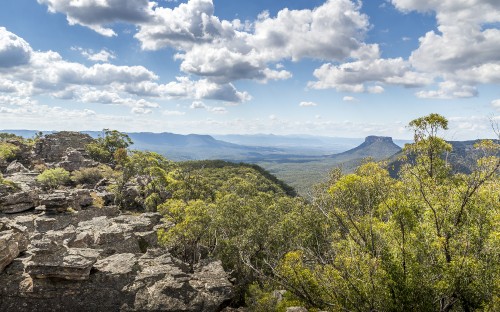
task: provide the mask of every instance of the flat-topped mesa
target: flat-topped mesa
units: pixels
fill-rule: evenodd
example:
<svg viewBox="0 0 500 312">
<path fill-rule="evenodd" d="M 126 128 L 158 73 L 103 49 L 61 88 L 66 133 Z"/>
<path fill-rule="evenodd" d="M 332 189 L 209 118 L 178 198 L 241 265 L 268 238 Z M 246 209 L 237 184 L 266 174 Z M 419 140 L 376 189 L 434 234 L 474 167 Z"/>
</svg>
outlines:
<svg viewBox="0 0 500 312">
<path fill-rule="evenodd" d="M 394 144 L 392 137 L 376 136 L 367 136 L 365 139 L 365 143 L 368 144 L 376 143 L 377 142 L 390 143 Z"/>
</svg>

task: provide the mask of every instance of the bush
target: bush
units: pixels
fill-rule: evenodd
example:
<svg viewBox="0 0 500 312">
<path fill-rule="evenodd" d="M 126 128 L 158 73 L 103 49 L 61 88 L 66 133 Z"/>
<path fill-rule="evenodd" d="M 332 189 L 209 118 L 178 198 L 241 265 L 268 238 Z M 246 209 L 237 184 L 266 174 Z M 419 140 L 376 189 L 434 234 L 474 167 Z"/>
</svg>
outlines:
<svg viewBox="0 0 500 312">
<path fill-rule="evenodd" d="M 76 183 L 77 184 L 95 184 L 101 180 L 104 176 L 99 168 L 83 168 L 85 169 L 78 170 L 73 172 L 71 177 L 72 181 Z"/>
<path fill-rule="evenodd" d="M 54 189 L 60 186 L 68 184 L 70 181 L 70 173 L 62 168 L 56 168 L 54 169 L 48 169 L 43 172 L 37 176 L 36 180 L 45 188 L 50 189 Z"/>
<path fill-rule="evenodd" d="M 117 165 L 117 161 L 123 161 L 125 156 L 126 159 L 126 149 L 133 143 L 129 136 L 116 130 L 103 129 L 103 135 L 98 138 L 93 142 L 86 145 L 86 150 L 91 158 L 96 161 L 113 165 Z"/>
<path fill-rule="evenodd" d="M 20 150 L 16 145 L 9 143 L 3 142 L 5 143 L 0 143 L 0 159 L 2 159 L 8 161 L 14 160 Z"/>
</svg>

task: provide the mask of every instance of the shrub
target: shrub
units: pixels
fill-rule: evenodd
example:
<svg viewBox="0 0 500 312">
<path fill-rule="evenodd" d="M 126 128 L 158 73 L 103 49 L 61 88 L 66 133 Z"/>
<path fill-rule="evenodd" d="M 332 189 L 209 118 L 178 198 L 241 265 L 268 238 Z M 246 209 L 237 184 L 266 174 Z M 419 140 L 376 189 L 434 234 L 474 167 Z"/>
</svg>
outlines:
<svg viewBox="0 0 500 312">
<path fill-rule="evenodd" d="M 80 170 L 78 170 L 73 172 L 72 175 L 71 179 L 77 184 L 95 184 L 101 180 L 104 176 L 99 168 L 84 168 Z"/>
<path fill-rule="evenodd" d="M 126 157 L 126 149 L 133 143 L 129 136 L 116 130 L 103 129 L 103 135 L 87 145 L 86 149 L 90 157 L 94 160 L 104 163 L 115 165 L 117 164 L 116 161 L 120 161 L 124 160 L 123 157 Z M 117 157 L 118 159 L 115 160 L 115 153 L 118 152 Z"/>
<path fill-rule="evenodd" d="M 70 182 L 70 173 L 62 168 L 56 168 L 54 169 L 48 169 L 43 172 L 37 176 L 36 180 L 45 188 L 50 189 L 54 189 L 60 186 L 65 185 Z"/>
<path fill-rule="evenodd" d="M 104 200 L 103 198 L 98 196 L 96 192 L 91 192 L 91 196 L 93 200 L 93 206 L 97 208 L 103 208 L 105 204 Z"/>
<path fill-rule="evenodd" d="M 20 150 L 16 145 L 10 143 L 2 142 L 4 143 L 0 143 L 0 159 L 5 159 L 3 160 L 9 161 L 15 159 Z"/>
</svg>

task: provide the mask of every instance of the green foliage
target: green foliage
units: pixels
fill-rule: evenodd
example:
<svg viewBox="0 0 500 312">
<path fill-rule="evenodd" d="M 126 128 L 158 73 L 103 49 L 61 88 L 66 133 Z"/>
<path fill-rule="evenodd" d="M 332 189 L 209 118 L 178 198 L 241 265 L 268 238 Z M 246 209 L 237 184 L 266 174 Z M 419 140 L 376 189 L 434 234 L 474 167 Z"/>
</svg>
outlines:
<svg viewBox="0 0 500 312">
<path fill-rule="evenodd" d="M 41 184 L 41 186 L 47 189 L 54 189 L 67 184 L 71 181 L 69 172 L 62 168 L 56 168 L 52 169 L 48 169 L 44 171 L 36 177 L 37 182 Z"/>
<path fill-rule="evenodd" d="M 71 180 L 77 184 L 95 184 L 101 180 L 104 176 L 100 168 L 92 167 L 94 168 L 85 168 L 78 170 L 72 172 L 71 176 Z"/>
<path fill-rule="evenodd" d="M 17 146 L 11 143 L 5 142 L 0 142 L 0 159 L 7 161 L 11 161 L 15 159 L 18 154 L 20 150 L 21 149 Z"/>
<path fill-rule="evenodd" d="M 254 281 L 258 280 L 261 273 L 272 274 L 271 268 L 278 264 L 280 258 L 293 246 L 298 246 L 296 240 L 289 237 L 293 233 L 297 233 L 297 240 L 307 240 L 315 231 L 301 233 L 303 224 L 315 219 L 301 218 L 311 211 L 301 199 L 288 196 L 282 186 L 269 179 L 253 166 L 216 161 L 182 163 L 169 174 L 170 180 L 169 188 L 172 197 L 157 208 L 173 226 L 160 233 L 160 240 L 179 257 L 193 265 L 203 258 L 210 257 L 220 259 L 227 270 L 231 271 L 236 279 L 242 302 L 246 287 Z"/>
<path fill-rule="evenodd" d="M 98 138 L 93 142 L 87 145 L 86 149 L 90 157 L 95 160 L 103 163 L 116 165 L 123 161 L 125 161 L 124 152 L 133 142 L 127 134 L 115 130 L 103 129 L 103 135 Z"/>
<path fill-rule="evenodd" d="M 403 166 L 399 180 L 392 179 L 382 165 L 367 163 L 358 168 L 355 173 L 344 176 L 337 173 L 332 176 L 328 193 L 319 192 L 313 204 L 322 211 L 332 230 L 330 238 L 330 249 L 324 253 L 315 255 L 302 247 L 296 251 L 290 251 L 277 268 L 273 277 L 277 283 L 292 293 L 307 306 L 332 311 L 344 310 L 373 311 L 467 311 L 496 308 L 498 304 L 499 244 L 500 228 L 498 195 L 500 191 L 499 171 L 500 160 L 497 156 L 500 146 L 492 142 L 484 142 L 476 146 L 481 155 L 473 172 L 469 175 L 452 173 L 446 163 L 440 156 L 450 150 L 450 146 L 437 136 L 438 130 L 447 128 L 447 120 L 434 114 L 410 122 L 415 131 L 416 142 L 406 148 L 414 154 L 414 160 Z"/>
<path fill-rule="evenodd" d="M 22 141 L 23 139 L 23 138 L 14 134 L 10 133 L 0 133 L 0 141 L 15 140 Z"/>
<path fill-rule="evenodd" d="M 334 170 L 326 181 L 314 188 L 311 203 L 296 196 L 292 189 L 257 166 L 216 161 L 173 163 L 156 153 L 135 151 L 128 153 L 121 147 L 112 151 L 117 170 L 114 179 L 115 194 L 119 204 L 128 185 L 139 185 L 141 203 L 147 210 L 160 212 L 171 225 L 158 232 L 159 239 L 172 253 L 193 266 L 205 258 L 219 259 L 235 281 L 241 304 L 245 299 L 251 311 L 286 311 L 286 307 L 302 305 L 313 311 L 496 311 L 500 304 L 500 208 L 499 143 L 485 141 L 476 145 L 471 155 L 478 156 L 470 174 L 453 173 L 444 156 L 451 151 L 451 146 L 437 135 L 447 128 L 447 119 L 432 113 L 409 123 L 415 134 L 415 143 L 405 146 L 408 157 L 401 167 L 398 179 L 391 177 L 383 164 L 366 161 L 346 176 L 338 169 Z"/>
<path fill-rule="evenodd" d="M 131 207 L 126 207 L 125 191 L 127 186 L 131 181 L 139 185 L 142 199 L 142 205 L 149 211 L 156 211 L 157 206 L 164 202 L 169 196 L 169 192 L 168 187 L 172 179 L 170 171 L 174 169 L 175 165 L 164 157 L 154 152 L 132 151 L 130 156 L 122 159 L 121 169 L 120 173 L 116 179 L 116 184 L 113 190 L 115 194 L 116 202 L 124 208 L 133 208 Z"/>
</svg>

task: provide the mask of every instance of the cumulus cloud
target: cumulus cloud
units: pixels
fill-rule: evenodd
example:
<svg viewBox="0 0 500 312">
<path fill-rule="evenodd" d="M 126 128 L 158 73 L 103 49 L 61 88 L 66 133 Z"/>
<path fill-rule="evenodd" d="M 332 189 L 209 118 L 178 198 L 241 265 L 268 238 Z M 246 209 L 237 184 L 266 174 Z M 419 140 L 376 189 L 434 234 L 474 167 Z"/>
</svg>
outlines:
<svg viewBox="0 0 500 312">
<path fill-rule="evenodd" d="M 317 104 L 313 102 L 303 101 L 304 102 L 300 102 L 299 105 L 301 107 L 312 107 L 317 106 Z"/>
<path fill-rule="evenodd" d="M 157 50 L 164 47 L 169 46 L 176 48 L 188 49 L 195 44 L 205 42 L 210 42 L 217 38 L 234 36 L 235 32 L 235 25 L 227 21 L 220 21 L 214 14 L 214 6 L 212 0 L 191 0 L 186 3 L 183 3 L 174 9 L 159 7 L 154 8 L 151 12 L 152 18 L 148 23 L 140 24 L 138 33 L 135 36 L 142 44 L 143 49 L 150 50 Z"/>
<path fill-rule="evenodd" d="M 204 103 L 200 101 L 194 101 L 190 106 L 191 109 L 202 109 L 212 113 L 219 114 L 223 114 L 227 113 L 227 109 L 224 107 L 214 107 L 207 105 Z"/>
<path fill-rule="evenodd" d="M 12 33 L 8 31 L 4 27 L 0 27 L 0 68 L 8 68 L 16 66 L 28 64 L 30 60 L 31 56 L 33 52 L 29 44 L 23 39 Z"/>
<path fill-rule="evenodd" d="M 462 85 L 452 81 L 440 82 L 438 90 L 428 90 L 420 91 L 416 93 L 417 97 L 422 98 L 447 99 L 460 98 L 467 98 L 477 96 L 478 92 L 476 87 L 468 85 Z"/>
<path fill-rule="evenodd" d="M 475 86 L 480 83 L 498 83 L 500 79 L 498 72 L 500 65 L 500 39 L 500 29 L 487 25 L 500 22 L 500 2 L 486 0 L 435 0 L 429 1 L 407 0 L 391 0 L 396 8 L 404 12 L 416 11 L 421 12 L 435 12 L 438 25 L 438 32 L 434 31 L 429 32 L 419 39 L 420 45 L 410 56 L 409 61 L 417 70 L 429 73 L 444 80 L 446 84 L 441 84 L 438 91 L 425 91 L 417 93 L 418 96 L 444 98 L 476 96 Z"/>
<path fill-rule="evenodd" d="M 98 52 L 95 52 L 91 49 L 84 49 L 80 47 L 73 47 L 70 49 L 80 52 L 82 56 L 93 62 L 103 62 L 107 63 L 108 62 L 112 59 L 116 58 L 115 54 L 111 51 L 104 49 Z"/>
<path fill-rule="evenodd" d="M 263 11 L 253 23 L 248 22 L 221 20 L 214 14 L 215 10 L 213 0 L 189 0 L 173 8 L 161 7 L 157 3 L 144 0 L 123 3 L 118 0 L 90 0 L 82 2 L 55 0 L 38 0 L 39 3 L 47 5 L 50 12 L 59 12 L 65 14 L 70 24 L 80 24 L 107 36 L 115 35 L 115 31 L 105 26 L 118 22 L 126 22 L 136 25 L 138 30 L 135 35 L 144 50 L 156 50 L 166 47 L 172 47 L 180 51 L 177 58 L 182 60 L 180 70 L 223 85 L 242 79 L 250 79 L 262 82 L 288 79 L 292 77 L 291 73 L 282 68 L 270 69 L 268 64 L 286 59 L 298 60 L 305 58 L 340 61 L 372 48 L 363 42 L 363 36 L 370 27 L 368 17 L 360 12 L 360 3 L 349 0 L 329 0 L 314 9 L 293 10 L 283 9 L 274 17 Z M 95 59 L 104 60 L 105 55 L 95 55 Z"/>
<path fill-rule="evenodd" d="M 194 101 L 190 106 L 191 109 L 207 109 L 208 107 L 207 105 L 202 102 L 198 101 Z"/>
<path fill-rule="evenodd" d="M 352 96 L 351 96 L 344 96 L 343 99 L 343 101 L 350 102 L 354 102 L 358 100 L 354 97 Z"/>
<path fill-rule="evenodd" d="M 339 91 L 358 92 L 366 92 L 379 93 L 383 92 L 383 88 L 379 86 L 366 87 L 366 83 L 380 82 L 389 84 L 400 85 L 407 87 L 419 87 L 431 83 L 432 79 L 426 75 L 413 72 L 409 63 L 401 58 L 387 59 L 379 59 L 370 60 L 362 60 L 336 65 L 330 63 L 324 64 L 313 72 L 318 81 L 309 82 L 308 86 L 314 89 L 321 89 L 334 88 Z"/>
<path fill-rule="evenodd" d="M 29 58 L 16 66 L 3 70 L 0 79 L 0 94 L 3 98 L 3 103 L 21 103 L 19 99 L 37 95 L 47 95 L 58 99 L 75 100 L 85 103 L 94 103 L 120 105 L 130 107 L 133 113 L 140 114 L 150 114 L 154 108 L 159 108 L 159 104 L 146 98 L 153 97 L 168 99 L 174 98 L 213 99 L 236 103 L 245 101 L 251 98 L 248 93 L 238 91 L 231 83 L 221 84 L 204 79 L 193 81 L 186 77 L 182 77 L 173 82 L 165 84 L 157 84 L 158 77 L 155 73 L 142 66 L 119 66 L 107 63 L 88 66 L 78 63 L 65 61 L 60 54 L 52 51 L 45 52 L 33 51 L 26 41 L 4 29 L 0 29 L 2 36 L 0 51 L 10 51 L 14 47 L 16 52 L 27 51 Z M 1 54 L 0 59 L 13 61 L 8 52 Z M 8 102 L 5 94 L 9 95 Z"/>
<path fill-rule="evenodd" d="M 114 0 L 92 0 L 78 1 L 56 0 L 36 0 L 41 4 L 47 5 L 49 12 L 54 13 L 61 13 L 66 15 L 67 20 L 70 25 L 81 25 L 89 28 L 105 36 L 116 36 L 115 31 L 111 28 L 105 26 L 118 22 L 122 22 L 135 23 L 146 22 L 151 19 L 151 11 L 155 3 L 147 0 L 136 0 L 132 1 Z"/>
<path fill-rule="evenodd" d="M 349 0 L 331 0 L 312 10 L 292 10 L 284 9 L 278 12 L 277 16 L 273 18 L 267 13 L 261 14 L 259 18 L 255 23 L 255 33 L 249 40 L 253 46 L 259 47 L 268 58 L 275 59 L 290 58 L 295 61 L 306 57 L 330 60 L 342 60 L 350 56 L 352 52 L 363 46 L 362 37 L 369 27 L 368 17 L 360 12 L 360 4 Z"/>
</svg>

